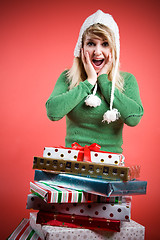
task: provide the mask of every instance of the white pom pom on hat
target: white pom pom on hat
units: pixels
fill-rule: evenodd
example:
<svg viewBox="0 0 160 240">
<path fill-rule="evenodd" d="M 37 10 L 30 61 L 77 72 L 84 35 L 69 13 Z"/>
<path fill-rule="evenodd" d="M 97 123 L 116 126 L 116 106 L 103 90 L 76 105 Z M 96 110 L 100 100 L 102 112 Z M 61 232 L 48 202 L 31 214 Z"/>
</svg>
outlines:
<svg viewBox="0 0 160 240">
<path fill-rule="evenodd" d="M 78 39 L 74 52 L 74 56 L 76 57 L 80 57 L 80 53 L 82 46 L 82 37 L 85 30 L 92 25 L 98 23 L 102 24 L 108 27 L 114 34 L 116 47 L 117 57 L 115 65 L 115 68 L 112 81 L 112 85 L 110 103 L 110 110 L 107 111 L 103 116 L 103 122 L 107 121 L 108 123 L 116 121 L 120 116 L 120 114 L 117 109 L 113 108 L 114 92 L 115 88 L 116 76 L 118 69 L 119 64 L 120 46 L 119 34 L 119 30 L 118 26 L 111 15 L 103 12 L 99 9 L 98 11 L 88 17 L 84 22 L 80 30 L 79 36 Z M 93 107 L 95 107 L 100 106 L 101 102 L 101 99 L 96 96 L 95 96 L 97 88 L 97 84 L 96 84 L 92 94 L 87 97 L 85 101 L 86 105 Z"/>
<path fill-rule="evenodd" d="M 112 110 L 108 110 L 105 114 L 104 112 L 103 119 L 103 121 L 101 122 L 103 122 L 107 121 L 109 125 L 110 122 L 113 122 L 117 120 L 120 116 L 120 114 L 117 109 L 113 108 Z"/>
<path fill-rule="evenodd" d="M 85 103 L 87 106 L 94 107 L 100 106 L 101 102 L 101 99 L 99 97 L 95 96 L 97 89 L 97 83 L 96 83 L 92 94 L 88 95 L 85 101 Z"/>
<path fill-rule="evenodd" d="M 101 105 L 101 99 L 98 97 L 92 94 L 90 96 L 89 94 L 85 101 L 86 105 L 92 107 L 96 107 Z"/>
</svg>

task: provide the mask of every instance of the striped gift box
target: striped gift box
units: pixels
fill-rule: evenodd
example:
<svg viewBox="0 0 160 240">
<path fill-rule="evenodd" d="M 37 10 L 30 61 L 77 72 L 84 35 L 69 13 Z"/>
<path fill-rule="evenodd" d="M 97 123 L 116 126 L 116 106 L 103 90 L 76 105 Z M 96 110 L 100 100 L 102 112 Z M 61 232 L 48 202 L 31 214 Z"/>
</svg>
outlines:
<svg viewBox="0 0 160 240">
<path fill-rule="evenodd" d="M 41 239 L 37 234 L 31 227 L 30 224 L 30 220 L 28 219 L 23 219 L 16 229 L 14 231 L 7 239 L 10 240 L 41 240 Z"/>
<path fill-rule="evenodd" d="M 108 202 L 112 201 L 116 202 L 120 202 L 123 200 L 119 197 L 115 198 L 110 198 L 93 194 L 85 192 L 84 192 L 81 190 L 75 190 L 58 186 L 53 185 L 53 183 L 45 181 L 37 181 L 33 182 L 30 182 L 30 191 L 35 194 L 42 198 L 45 202 L 50 203 L 81 203 L 100 202 Z"/>
<path fill-rule="evenodd" d="M 67 189 L 62 187 L 52 185 L 45 182 L 30 182 L 30 188 L 31 192 L 35 193 L 42 197 L 46 202 L 51 203 L 61 203 L 63 202 L 68 203 L 81 202 L 85 201 L 84 196 L 82 191 L 80 190 Z"/>
<path fill-rule="evenodd" d="M 61 205 L 61 206 L 65 204 L 68 205 L 74 205 L 74 206 L 78 204 L 78 203 L 48 203 L 42 198 L 38 196 L 33 193 L 32 194 L 28 194 L 26 208 L 29 209 L 40 210 L 53 212 L 55 208 L 55 205 Z M 98 198 L 95 198 L 96 203 L 100 204 L 103 203 L 107 203 L 116 204 L 127 203 L 129 204 L 131 202 L 131 198 L 129 198 L 129 200 L 125 198 L 119 197 L 112 197 L 108 198 L 99 196 L 96 197 Z M 90 203 L 79 203 L 80 204 L 82 205 L 85 204 L 87 205 L 92 203 L 94 203 L 90 201 Z M 92 195 L 95 196 L 97 195 Z"/>
</svg>

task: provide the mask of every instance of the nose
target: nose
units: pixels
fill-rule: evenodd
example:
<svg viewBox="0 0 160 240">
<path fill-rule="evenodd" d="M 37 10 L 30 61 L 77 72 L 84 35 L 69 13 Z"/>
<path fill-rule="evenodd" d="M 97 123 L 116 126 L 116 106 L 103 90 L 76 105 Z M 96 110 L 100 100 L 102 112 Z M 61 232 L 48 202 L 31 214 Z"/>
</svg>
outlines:
<svg viewBox="0 0 160 240">
<path fill-rule="evenodd" d="M 96 56 L 101 55 L 102 50 L 101 52 L 101 46 L 98 44 L 95 46 L 94 53 Z"/>
</svg>

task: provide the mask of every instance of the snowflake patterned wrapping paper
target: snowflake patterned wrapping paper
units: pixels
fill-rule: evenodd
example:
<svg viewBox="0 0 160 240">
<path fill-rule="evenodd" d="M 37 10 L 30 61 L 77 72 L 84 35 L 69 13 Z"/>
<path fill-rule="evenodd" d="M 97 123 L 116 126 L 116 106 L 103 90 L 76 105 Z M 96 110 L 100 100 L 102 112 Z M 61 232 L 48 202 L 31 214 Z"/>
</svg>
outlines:
<svg viewBox="0 0 160 240">
<path fill-rule="evenodd" d="M 63 227 L 77 228 L 97 230 L 112 231 L 120 232 L 120 221 L 118 220 L 110 220 L 102 218 L 98 218 L 85 216 L 74 215 L 57 213 L 53 213 L 41 211 L 40 210 L 37 214 L 37 218 L 36 223 L 44 225 L 58 226 Z"/>
<path fill-rule="evenodd" d="M 132 220 L 129 222 L 122 222 L 121 225 L 121 231 L 119 232 L 96 231 L 95 231 L 87 229 L 70 228 L 58 227 L 44 225 L 42 228 L 40 224 L 36 224 L 36 213 L 30 213 L 30 223 L 32 228 L 40 235 L 40 234 L 44 234 L 45 237 L 41 239 L 50 240 L 62 240 L 60 239 L 67 240 L 78 240 L 82 239 L 87 240 L 109 240 L 107 239 L 114 240 L 144 240 L 145 234 L 145 227 L 139 224 Z"/>
<path fill-rule="evenodd" d="M 10 240 L 32 240 L 30 239 L 35 240 L 41 240 L 41 239 L 37 234 L 31 227 L 30 224 L 30 220 L 28 219 L 23 219 L 16 229 L 14 231 L 7 239 Z M 43 233 L 40 234 L 43 236 Z"/>
<path fill-rule="evenodd" d="M 58 204 L 58 203 L 55 204 L 51 203 L 47 203 L 41 198 L 33 194 L 29 194 L 27 200 L 27 209 L 42 210 L 42 211 L 53 212 L 58 212 L 66 214 L 73 214 L 87 216 L 93 217 L 97 217 L 117 220 L 128 221 L 130 220 L 131 204 L 131 198 L 125 199 L 127 198 L 122 198 L 120 202 L 118 199 L 120 197 L 113 197 L 108 201 L 112 201 L 112 203 L 82 203 L 79 204 L 75 203 L 74 204 L 70 203 L 62 203 Z"/>
<path fill-rule="evenodd" d="M 72 160 L 82 161 L 86 160 L 84 158 L 85 147 L 78 147 L 81 149 L 77 150 L 73 149 L 75 148 L 49 147 L 45 147 L 43 153 L 43 157 L 55 159 Z M 87 153 L 89 152 L 91 162 L 100 163 L 110 164 L 119 165 L 124 165 L 124 157 L 122 154 L 107 152 L 102 151 L 87 151 Z"/>
<path fill-rule="evenodd" d="M 54 184 L 50 183 L 50 184 L 44 181 L 45 182 L 40 181 L 42 182 L 30 182 L 30 190 L 31 192 L 36 194 L 42 198 L 48 203 L 82 203 L 89 202 L 106 202 L 110 200 L 106 197 L 100 196 L 93 194 L 88 193 L 81 190 L 75 190 L 67 188 L 56 186 Z M 117 201 L 120 201 L 120 199 L 117 198 Z"/>
<path fill-rule="evenodd" d="M 67 174 L 56 174 L 54 173 L 37 170 L 35 170 L 35 175 L 34 180 L 37 181 L 41 181 L 41 180 L 45 181 L 50 182 L 55 185 L 67 187 L 72 189 L 81 190 L 95 194 L 108 197 L 113 196 L 137 195 L 142 194 L 146 194 L 147 181 L 136 181 L 138 180 L 124 182 L 122 181 L 110 181 L 103 179 L 99 179 L 86 177 L 78 176 Z"/>
</svg>

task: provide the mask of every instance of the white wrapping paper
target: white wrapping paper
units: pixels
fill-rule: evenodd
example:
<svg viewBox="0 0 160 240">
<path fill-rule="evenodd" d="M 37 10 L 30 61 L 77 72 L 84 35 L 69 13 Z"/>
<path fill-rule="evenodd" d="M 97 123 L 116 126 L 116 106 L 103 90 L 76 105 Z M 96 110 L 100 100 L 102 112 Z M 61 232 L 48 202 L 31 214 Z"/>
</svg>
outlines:
<svg viewBox="0 0 160 240">
<path fill-rule="evenodd" d="M 61 148 L 45 147 L 43 153 L 43 157 L 56 159 L 71 160 L 77 160 L 80 150 Z M 124 157 L 122 154 L 106 152 L 97 151 L 92 151 L 90 152 L 91 156 L 91 162 L 100 163 L 110 164 L 117 165 L 124 165 Z"/>
</svg>

